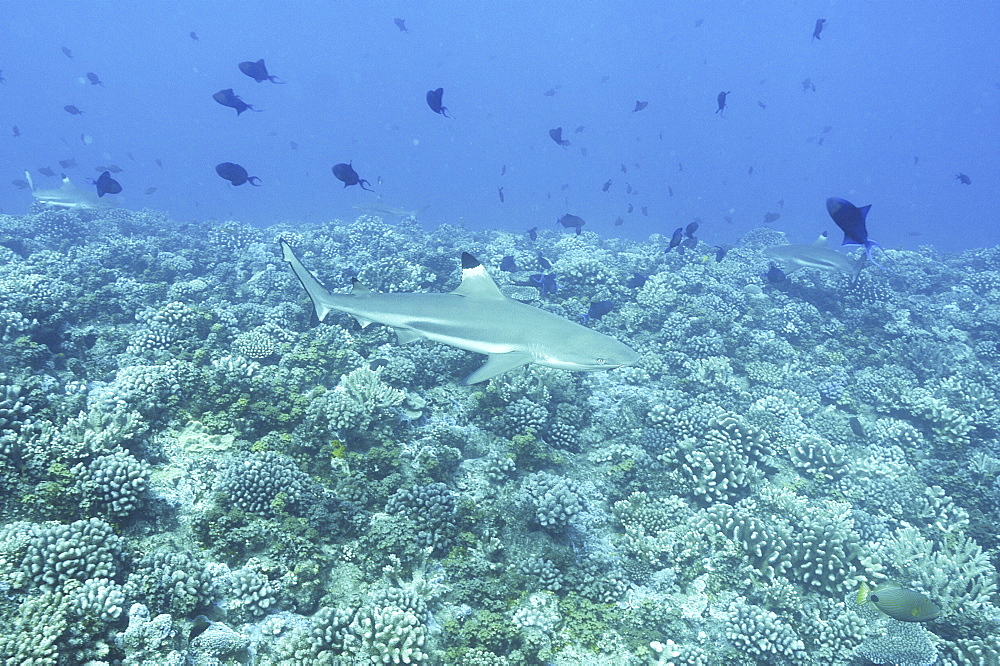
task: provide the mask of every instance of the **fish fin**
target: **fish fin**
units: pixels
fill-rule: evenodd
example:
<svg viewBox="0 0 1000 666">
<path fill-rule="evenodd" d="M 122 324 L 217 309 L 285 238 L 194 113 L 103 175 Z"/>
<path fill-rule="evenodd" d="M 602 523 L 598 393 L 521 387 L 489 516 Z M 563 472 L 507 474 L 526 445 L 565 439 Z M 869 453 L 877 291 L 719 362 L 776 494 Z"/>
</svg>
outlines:
<svg viewBox="0 0 1000 666">
<path fill-rule="evenodd" d="M 481 262 L 471 255 L 463 251 L 462 258 L 462 283 L 450 293 L 465 297 L 490 300 L 506 298 L 497 286 Z"/>
<path fill-rule="evenodd" d="M 859 211 L 863 220 L 866 220 L 867 215 L 871 207 L 871 204 L 869 204 L 858 208 Z"/>
<path fill-rule="evenodd" d="M 369 288 L 356 278 L 352 278 L 352 289 L 351 294 L 355 296 L 364 297 L 376 292 Z"/>
<path fill-rule="evenodd" d="M 286 242 L 282 240 L 280 244 L 283 259 L 290 264 L 294 273 L 304 288 L 313 303 L 318 319 L 322 322 L 325 317 L 332 309 L 327 303 L 330 294 L 315 277 L 301 262 Z"/>
<path fill-rule="evenodd" d="M 873 259 L 871 254 L 873 248 L 877 247 L 880 249 L 882 249 L 880 245 L 876 242 L 871 240 L 866 240 L 864 244 L 864 249 L 865 255 L 869 261 L 881 270 L 889 272 L 885 268 Z"/>
<path fill-rule="evenodd" d="M 510 353 L 490 354 L 486 362 L 478 369 L 465 378 L 462 382 L 463 385 L 469 385 L 481 382 L 513 369 L 532 362 L 532 358 L 527 354 L 520 352 L 508 352 Z"/>
<path fill-rule="evenodd" d="M 826 231 L 823 231 L 819 236 L 813 244 L 814 246 L 825 247 L 827 243 L 828 239 L 828 235 Z"/>
<path fill-rule="evenodd" d="M 409 329 L 398 328 L 394 328 L 397 338 L 397 342 L 400 344 L 408 344 L 424 338 L 423 336 Z"/>
<path fill-rule="evenodd" d="M 25 178 L 29 185 L 31 191 L 34 192 L 35 188 L 32 178 L 29 171 L 25 170 L 24 172 Z"/>
</svg>

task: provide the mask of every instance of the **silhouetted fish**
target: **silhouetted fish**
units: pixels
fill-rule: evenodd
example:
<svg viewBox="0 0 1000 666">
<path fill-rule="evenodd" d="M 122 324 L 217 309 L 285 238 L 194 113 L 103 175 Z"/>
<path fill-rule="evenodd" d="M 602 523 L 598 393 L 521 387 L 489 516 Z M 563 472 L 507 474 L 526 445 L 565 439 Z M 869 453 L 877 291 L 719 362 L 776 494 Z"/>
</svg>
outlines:
<svg viewBox="0 0 1000 666">
<path fill-rule="evenodd" d="M 233 89 L 229 88 L 218 92 L 213 95 L 213 99 L 223 106 L 235 109 L 238 115 L 247 110 L 256 111 L 260 111 L 249 104 L 245 103 L 241 98 L 234 93 Z"/>
<path fill-rule="evenodd" d="M 680 245 L 683 239 L 684 228 L 678 227 L 673 233 L 669 242 L 668 246 L 665 250 L 665 253 L 668 253 L 672 249 Z"/>
<path fill-rule="evenodd" d="M 156 164 L 159 168 L 162 168 L 163 167 L 162 160 L 158 158 L 154 160 Z"/>
<path fill-rule="evenodd" d="M 80 136 L 81 142 L 85 145 L 89 145 L 93 143 L 93 137 L 88 134 L 81 134 Z"/>
<path fill-rule="evenodd" d="M 786 280 L 786 275 L 775 263 L 771 262 L 768 271 L 763 275 L 770 284 L 777 284 Z"/>
<path fill-rule="evenodd" d="M 529 282 L 525 283 L 517 283 L 523 286 L 531 286 L 539 289 L 541 295 L 554 294 L 558 291 L 559 287 L 557 283 L 557 277 L 555 273 L 550 273 L 546 274 L 534 274 L 529 277 Z"/>
<path fill-rule="evenodd" d="M 551 129 L 549 131 L 549 135 L 552 139 L 555 142 L 559 145 L 565 147 L 571 144 L 570 142 L 562 137 L 562 126 L 557 128 Z"/>
<path fill-rule="evenodd" d="M 298 150 L 299 146 L 299 144 L 298 143 L 294 141 L 290 141 L 289 143 L 291 150 Z"/>
<path fill-rule="evenodd" d="M 862 423 L 857 417 L 852 416 L 849 420 L 849 424 L 852 431 L 856 436 L 860 438 L 865 439 L 867 435 Z"/>
<path fill-rule="evenodd" d="M 640 209 L 640 210 L 643 216 L 648 216 L 648 207 L 643 205 Z"/>
<path fill-rule="evenodd" d="M 500 270 L 507 272 L 514 272 L 518 270 L 513 256 L 509 255 L 505 255 L 502 259 L 499 266 Z"/>
<path fill-rule="evenodd" d="M 498 195 L 501 203 L 503 203 L 505 200 L 503 189 L 504 189 L 503 186 L 499 186 L 498 189 Z"/>
<path fill-rule="evenodd" d="M 624 222 L 624 218 L 623 218 L 619 215 L 614 222 L 614 226 L 622 226 Z"/>
<path fill-rule="evenodd" d="M 192 31 L 190 32 L 189 33 L 189 37 L 193 40 L 198 42 L 199 38 L 196 32 Z"/>
<path fill-rule="evenodd" d="M 39 173 L 45 176 L 50 177 L 56 176 L 54 172 L 51 168 L 47 167 L 43 167 L 37 169 Z"/>
<path fill-rule="evenodd" d="M 721 262 L 725 257 L 730 249 L 732 249 L 732 245 L 725 244 L 724 245 L 716 246 L 716 250 L 715 257 L 716 262 Z"/>
<path fill-rule="evenodd" d="M 525 230 L 530 240 L 534 241 L 537 240 L 537 234 L 538 226 Z"/>
<path fill-rule="evenodd" d="M 238 66 L 240 71 L 254 80 L 259 83 L 265 81 L 269 81 L 276 84 L 282 84 L 286 83 L 275 76 L 270 75 L 263 59 L 255 61 L 246 61 L 240 62 Z"/>
<path fill-rule="evenodd" d="M 608 300 L 601 300 L 603 301 L 592 302 L 587 313 L 580 315 L 585 325 L 591 320 L 595 320 L 599 319 L 613 310 L 616 305 L 614 301 Z"/>
<path fill-rule="evenodd" d="M 79 108 L 74 105 L 66 105 L 62 108 L 68 113 L 72 115 L 82 115 L 83 113 Z"/>
<path fill-rule="evenodd" d="M 802 81 L 803 92 L 810 91 L 815 92 L 816 88 L 810 78 L 807 78 Z"/>
<path fill-rule="evenodd" d="M 963 173 L 959 173 L 954 177 L 963 184 L 967 185 L 971 185 L 971 181 L 970 177 Z"/>
<path fill-rule="evenodd" d="M 866 228 L 866 217 L 871 207 L 871 204 L 859 208 L 853 204 L 841 198 L 832 197 L 827 199 L 826 206 L 831 217 L 844 233 L 843 245 L 858 245 L 863 246 L 866 255 L 871 262 L 880 268 L 883 268 L 872 259 L 871 252 L 874 247 L 880 247 L 877 242 L 870 239 Z"/>
<path fill-rule="evenodd" d="M 426 94 L 426 100 L 428 105 L 432 111 L 445 117 L 450 118 L 447 112 L 449 110 L 443 104 L 443 88 L 438 88 L 433 90 L 429 90 Z"/>
<path fill-rule="evenodd" d="M 582 125 L 579 126 L 578 126 L 574 129 L 574 133 L 582 133 L 586 127 Z"/>
<path fill-rule="evenodd" d="M 781 214 L 772 212 L 767 212 L 764 216 L 763 220 L 765 224 L 769 224 L 777 220 L 781 217 Z"/>
<path fill-rule="evenodd" d="M 505 163 L 502 167 L 500 174 L 502 176 L 504 176 L 506 172 L 507 168 L 506 164 Z"/>
<path fill-rule="evenodd" d="M 68 47 L 62 46 L 61 49 L 65 56 L 69 58 L 73 58 L 72 52 Z"/>
<path fill-rule="evenodd" d="M 21 136 L 21 133 L 18 126 L 14 125 L 13 127 L 12 125 L 12 133 L 13 137 L 17 137 Z"/>
<path fill-rule="evenodd" d="M 553 96 L 557 93 L 556 92 L 555 88 L 550 88 L 543 93 L 543 95 L 548 96 Z"/>
<path fill-rule="evenodd" d="M 115 164 L 110 164 L 105 168 L 110 172 L 116 174 L 124 172 L 122 168 Z"/>
<path fill-rule="evenodd" d="M 644 101 L 635 101 L 635 106 L 632 113 L 640 111 L 644 109 L 648 106 L 648 102 Z"/>
<path fill-rule="evenodd" d="M 826 19 L 820 18 L 816 20 L 813 34 L 812 35 L 812 40 L 820 40 L 820 35 L 824 27 Z"/>
<path fill-rule="evenodd" d="M 634 211 L 634 207 L 633 204 L 629 203 L 627 207 L 627 213 L 630 214 Z"/>
<path fill-rule="evenodd" d="M 60 166 L 65 169 L 75 168 L 78 166 L 76 161 L 73 157 L 68 159 L 59 161 Z"/>
<path fill-rule="evenodd" d="M 394 18 L 394 23 L 401 32 L 409 32 L 405 24 L 405 19 L 399 18 Z"/>
<path fill-rule="evenodd" d="M 30 183 L 23 179 L 16 179 L 11 181 L 13 185 L 20 189 L 26 189 L 30 188 Z"/>
<path fill-rule="evenodd" d="M 603 184 L 602 189 L 603 192 L 608 192 L 612 184 L 612 180 L 610 179 Z"/>
<path fill-rule="evenodd" d="M 544 272 L 552 268 L 551 262 L 540 253 L 542 252 L 538 252 L 536 258 L 537 261 L 540 267 Z"/>
<path fill-rule="evenodd" d="M 761 109 L 766 109 L 766 106 L 762 101 L 758 100 L 758 104 Z"/>
<path fill-rule="evenodd" d="M 119 182 L 112 178 L 109 171 L 104 171 L 94 183 L 99 197 L 102 197 L 106 194 L 117 194 L 122 191 L 122 187 Z"/>
<path fill-rule="evenodd" d="M 260 178 L 253 176 L 249 176 L 247 170 L 243 167 L 235 163 L 228 162 L 224 162 L 216 165 L 215 169 L 218 175 L 236 187 L 248 182 L 254 186 L 259 186 Z"/>
<path fill-rule="evenodd" d="M 674 196 L 674 192 L 672 188 L 672 186 L 668 186 L 668 193 L 669 197 L 673 197 Z"/>
<path fill-rule="evenodd" d="M 343 183 L 345 188 L 352 185 L 359 185 L 363 190 L 372 191 L 369 187 L 364 186 L 370 185 L 369 181 L 360 178 L 351 163 L 340 163 L 333 166 L 332 171 L 334 176 Z"/>
<path fill-rule="evenodd" d="M 104 85 L 96 73 L 88 72 L 86 76 L 89 82 L 93 85 L 99 85 L 103 87 Z"/>
<path fill-rule="evenodd" d="M 640 273 L 633 273 L 632 277 L 627 280 L 625 284 L 626 287 L 634 289 L 643 287 L 646 283 L 649 277 Z"/>
<path fill-rule="evenodd" d="M 715 113 L 720 113 L 726 108 L 727 100 L 727 96 L 732 91 L 724 91 L 718 93 L 717 97 L 717 101 L 718 107 Z"/>
<path fill-rule="evenodd" d="M 699 227 L 700 223 L 697 219 L 689 224 L 685 227 L 684 233 L 687 238 L 693 238 L 695 233 Z"/>
<path fill-rule="evenodd" d="M 577 216 L 569 214 L 565 214 L 559 218 L 557 222 L 566 228 L 574 228 L 576 235 L 580 235 L 582 231 L 582 226 L 586 223 L 583 219 Z"/>
<path fill-rule="evenodd" d="M 157 190 L 157 187 L 153 186 L 147 188 L 144 193 L 145 195 L 149 195 L 153 193 Z"/>
</svg>

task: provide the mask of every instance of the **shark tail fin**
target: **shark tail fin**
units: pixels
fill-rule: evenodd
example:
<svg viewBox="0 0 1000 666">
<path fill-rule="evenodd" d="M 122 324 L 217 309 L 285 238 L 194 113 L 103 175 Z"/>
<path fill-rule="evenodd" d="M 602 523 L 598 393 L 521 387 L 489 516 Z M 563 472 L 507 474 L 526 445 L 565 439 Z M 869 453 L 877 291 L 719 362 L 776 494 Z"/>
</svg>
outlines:
<svg viewBox="0 0 1000 666">
<path fill-rule="evenodd" d="M 855 264 L 850 283 L 851 287 L 856 285 L 860 275 L 861 271 L 869 260 L 867 253 L 862 253 Z"/>
<path fill-rule="evenodd" d="M 312 302 L 319 320 L 323 321 L 325 317 L 332 309 L 328 303 L 330 294 L 307 268 L 301 262 L 286 241 L 280 240 L 283 259 L 290 264 L 293 271 L 306 291 Z"/>
<path fill-rule="evenodd" d="M 32 178 L 29 171 L 25 170 L 24 172 L 25 178 L 29 185 L 31 191 L 34 192 L 35 188 Z"/>
</svg>

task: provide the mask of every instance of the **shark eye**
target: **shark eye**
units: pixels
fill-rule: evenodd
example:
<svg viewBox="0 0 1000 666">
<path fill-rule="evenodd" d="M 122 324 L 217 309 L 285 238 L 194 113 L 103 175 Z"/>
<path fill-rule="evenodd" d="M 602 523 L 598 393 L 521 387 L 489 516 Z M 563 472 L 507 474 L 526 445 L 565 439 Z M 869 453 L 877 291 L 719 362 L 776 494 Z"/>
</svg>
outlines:
<svg viewBox="0 0 1000 666">
<path fill-rule="evenodd" d="M 596 359 L 596 361 L 599 365 L 603 365 L 606 363 L 605 359 L 601 358 Z"/>
</svg>

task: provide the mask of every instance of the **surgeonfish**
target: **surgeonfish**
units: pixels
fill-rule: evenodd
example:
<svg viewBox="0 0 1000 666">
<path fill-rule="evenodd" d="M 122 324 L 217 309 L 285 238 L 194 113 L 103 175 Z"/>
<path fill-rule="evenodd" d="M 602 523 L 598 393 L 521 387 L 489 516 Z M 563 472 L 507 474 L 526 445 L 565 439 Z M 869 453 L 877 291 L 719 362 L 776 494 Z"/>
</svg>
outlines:
<svg viewBox="0 0 1000 666">
<path fill-rule="evenodd" d="M 940 615 L 940 608 L 922 593 L 906 588 L 894 582 L 881 583 L 872 589 L 863 581 L 857 595 L 858 605 L 870 602 L 879 610 L 890 617 L 899 621 L 908 622 L 925 622 L 935 619 Z"/>
</svg>

